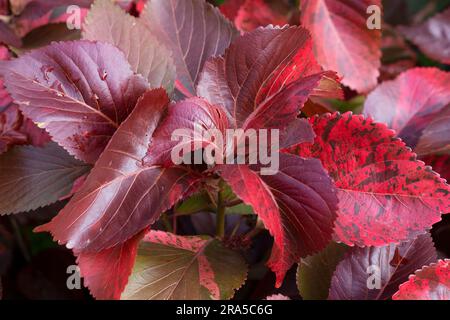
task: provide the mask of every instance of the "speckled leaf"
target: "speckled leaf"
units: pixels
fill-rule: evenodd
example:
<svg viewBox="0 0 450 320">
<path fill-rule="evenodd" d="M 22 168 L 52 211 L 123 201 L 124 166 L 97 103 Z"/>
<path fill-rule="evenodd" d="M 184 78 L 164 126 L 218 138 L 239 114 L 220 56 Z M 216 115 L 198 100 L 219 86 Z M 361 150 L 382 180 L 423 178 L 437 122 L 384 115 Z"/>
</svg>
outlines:
<svg viewBox="0 0 450 320">
<path fill-rule="evenodd" d="M 240 254 L 224 247 L 218 240 L 206 238 L 178 236 L 160 231 L 151 231 L 145 237 L 139 248 L 136 263 L 132 275 L 121 299 L 132 300 L 182 300 L 229 299 L 233 297 L 235 290 L 241 287 L 247 278 L 247 266 Z"/>
<path fill-rule="evenodd" d="M 335 226 L 335 239 L 350 245 L 371 246 L 379 246 L 412 239 L 423 233 L 441 219 L 441 214 L 450 211 L 450 187 L 432 169 L 416 159 L 416 155 L 399 140 L 394 138 L 394 132 L 384 125 L 376 123 L 369 119 L 349 113 L 343 115 L 336 113 L 311 118 L 310 121 L 317 136 L 313 144 L 304 144 L 290 151 L 302 156 L 319 158 L 333 179 L 338 189 L 339 211 Z"/>
<path fill-rule="evenodd" d="M 57 201 L 62 197 L 69 193 L 74 182 L 78 178 L 89 171 L 90 166 L 83 163 L 75 159 L 55 143 L 50 143 L 41 148 L 32 146 L 17 146 L 5 154 L 0 157 L 0 215 L 30 211 L 48 205 Z"/>
<path fill-rule="evenodd" d="M 348 249 L 346 245 L 331 242 L 325 249 L 315 255 L 304 258 L 299 263 L 297 271 L 297 286 L 302 299 L 307 300 L 325 300 L 328 298 L 331 281 L 334 271 Z"/>
<path fill-rule="evenodd" d="M 416 271 L 414 275 L 410 276 L 409 280 L 400 286 L 399 290 L 393 297 L 394 300 L 450 300 L 450 259 L 444 259 Z"/>
<path fill-rule="evenodd" d="M 411 41 L 420 48 L 420 50 L 430 57 L 444 64 L 450 64 L 450 8 L 447 10 L 432 17 L 420 25 L 408 27 L 403 26 L 399 28 L 404 35 Z"/>
<path fill-rule="evenodd" d="M 422 266 L 429 264 L 437 260 L 436 252 L 430 235 L 421 235 L 417 239 L 398 245 L 392 244 L 388 246 L 381 247 L 351 248 L 337 267 L 332 279 L 329 296 L 329 300 L 383 300 L 390 299 L 397 290 L 400 284 L 407 280 L 409 274 L 410 274 Z M 378 284 L 376 277 L 380 277 Z"/>
<path fill-rule="evenodd" d="M 124 242 L 156 221 L 161 213 L 173 206 L 176 202 L 189 193 L 197 179 L 187 169 L 178 167 L 168 168 L 163 168 L 156 166 L 147 167 L 142 165 L 141 159 L 145 156 L 151 137 L 169 100 L 166 92 L 162 89 L 155 89 L 146 93 L 139 101 L 134 111 L 119 128 L 102 154 L 80 191 L 75 195 L 64 209 L 49 223 L 38 228 L 38 231 L 50 231 L 56 240 L 60 243 L 79 252 L 93 251 L 97 252 Z"/>
<path fill-rule="evenodd" d="M 172 51 L 177 73 L 177 79 L 180 83 L 176 86 L 181 92 L 187 95 L 195 93 L 195 88 L 198 82 L 200 72 L 205 62 L 209 57 L 221 55 L 231 42 L 234 37 L 238 34 L 233 25 L 221 14 L 219 10 L 203 0 L 152 0 L 147 4 L 142 15 L 142 19 L 148 26 L 152 34 L 164 45 Z"/>
<path fill-rule="evenodd" d="M 366 13 L 369 6 L 376 5 L 381 8 L 381 0 L 345 0 L 341 1 L 329 0 L 301 0 L 302 25 L 311 32 L 314 42 L 314 51 L 317 59 L 324 69 L 337 71 L 343 78 L 342 83 L 360 92 L 367 92 L 376 86 L 379 73 L 381 53 L 381 30 L 377 29 L 371 30 L 366 26 L 370 15 Z"/>
<path fill-rule="evenodd" d="M 407 71 L 392 81 L 387 81 L 383 83 L 369 95 L 365 103 L 364 110 L 364 115 L 369 115 L 377 121 L 385 123 L 397 132 L 398 137 L 402 138 L 409 147 L 415 148 L 423 133 L 428 131 L 428 134 L 434 130 L 431 126 L 435 125 L 442 115 L 450 114 L 450 72 L 442 71 L 436 68 L 416 68 Z M 432 153 L 436 151 L 431 143 L 433 141 L 427 141 L 431 148 L 426 148 L 423 144 L 420 151 L 422 153 Z M 450 132 L 445 132 L 441 139 L 447 139 L 447 144 L 450 144 Z"/>
<path fill-rule="evenodd" d="M 118 6 L 113 3 L 109 0 L 98 0 L 95 1 L 86 18 L 83 31 L 83 38 L 111 43 L 123 51 L 131 66 L 133 71 L 140 74 L 147 79 L 151 87 L 155 88 L 162 87 L 166 88 L 170 93 L 173 89 L 175 78 L 175 68 L 171 52 L 157 41 L 145 25 L 140 20 L 133 17 L 125 12 Z"/>
<path fill-rule="evenodd" d="M 40 123 L 50 134 L 55 141 L 76 157 L 88 163 L 94 163 L 119 125 L 132 111 L 138 99 L 149 85 L 141 76 L 134 75 L 122 52 L 110 44 L 100 43 L 94 43 L 87 41 L 73 41 L 56 43 L 23 55 L 17 59 L 9 61 L 4 65 L 6 87 L 24 114 L 35 122 Z"/>
<path fill-rule="evenodd" d="M 102 300 L 119 299 L 128 282 L 129 277 L 131 274 L 136 258 L 138 245 L 143 236 L 140 232 L 139 234 L 130 239 L 125 242 L 104 250 L 94 253 L 84 252 L 74 253 L 77 257 L 77 263 L 80 269 L 80 274 L 84 279 L 83 283 L 89 290 L 96 299 Z"/>
</svg>

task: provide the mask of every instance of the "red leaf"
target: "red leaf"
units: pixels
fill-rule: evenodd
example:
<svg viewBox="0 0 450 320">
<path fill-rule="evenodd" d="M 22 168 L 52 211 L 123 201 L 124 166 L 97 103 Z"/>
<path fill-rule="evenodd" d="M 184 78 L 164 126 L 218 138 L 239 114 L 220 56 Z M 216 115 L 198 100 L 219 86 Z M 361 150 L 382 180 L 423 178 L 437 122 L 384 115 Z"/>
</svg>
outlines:
<svg viewBox="0 0 450 320">
<path fill-rule="evenodd" d="M 163 44 L 173 52 L 177 74 L 177 78 L 186 92 L 194 95 L 200 72 L 206 60 L 210 57 L 221 55 L 237 34 L 237 32 L 232 24 L 222 16 L 219 10 L 203 0 L 152 0 L 147 5 L 142 14 L 142 18 L 149 27 L 153 35 Z"/>
<path fill-rule="evenodd" d="M 137 252 L 138 245 L 143 236 L 140 232 L 139 234 L 130 239 L 125 242 L 101 251 L 97 253 L 81 252 L 80 253 L 74 252 L 77 257 L 77 263 L 80 269 L 80 273 L 84 280 L 84 285 L 89 288 L 92 295 L 97 299 L 104 300 L 119 299 L 128 282 L 128 280 L 133 268 Z"/>
<path fill-rule="evenodd" d="M 301 258 L 323 249 L 331 239 L 337 202 L 333 185 L 320 163 L 315 159 L 304 159 L 292 155 L 280 154 L 280 169 L 276 175 L 259 176 L 245 165 L 228 165 L 220 166 L 216 169 L 224 179 L 231 187 L 234 193 L 247 204 L 251 205 L 275 239 L 274 247 L 268 265 L 277 274 L 277 287 L 281 286 L 284 276 L 291 266 Z"/>
<path fill-rule="evenodd" d="M 277 174 L 260 176 L 262 180 L 268 185 L 280 208 L 280 217 L 284 235 L 283 240 L 274 249 L 268 264 L 273 271 L 277 273 L 277 285 L 280 286 L 285 273 L 289 270 L 291 266 L 302 258 L 322 250 L 331 241 L 334 222 L 336 218 L 337 204 L 336 190 L 331 180 L 317 159 L 303 159 L 294 155 L 280 154 L 280 167 Z"/>
<path fill-rule="evenodd" d="M 0 15 L 8 15 L 9 13 L 9 7 L 8 9 L 9 5 L 9 0 L 0 0 Z"/>
<path fill-rule="evenodd" d="M 415 148 L 421 137 L 427 130 L 433 132 L 433 127 L 440 125 L 439 121 L 443 115 L 450 114 L 450 73 L 442 71 L 436 68 L 418 68 L 407 71 L 392 81 L 388 81 L 383 83 L 369 95 L 365 103 L 364 110 L 364 115 L 369 115 L 379 122 L 384 122 L 398 133 L 398 137 L 402 138 L 408 146 Z M 443 136 L 438 136 L 442 140 L 438 145 L 433 145 L 432 140 L 427 141 L 429 148 L 424 145 L 418 150 L 421 154 L 428 153 L 432 153 L 436 151 L 435 147 L 439 149 L 446 142 L 450 145 L 450 132 L 446 132 Z"/>
<path fill-rule="evenodd" d="M 73 155 L 79 159 L 89 163 L 94 163 L 119 125 L 127 117 L 134 107 L 138 98 L 149 85 L 142 77 L 134 75 L 122 52 L 112 45 L 85 41 L 55 43 L 38 50 L 31 51 L 17 59 L 6 62 L 4 66 L 5 83 L 8 90 L 24 114 L 35 122 L 41 123 L 56 141 Z"/>
<path fill-rule="evenodd" d="M 222 14 L 226 17 L 231 21 L 234 21 L 237 15 L 239 10 L 242 5 L 246 0 L 227 0 L 219 7 Z"/>
<path fill-rule="evenodd" d="M 0 112 L 7 106 L 12 102 L 12 100 L 9 94 L 6 90 L 4 86 L 4 83 L 3 78 L 0 77 Z M 7 48 L 7 47 L 0 45 L 0 61 L 7 60 L 10 58 L 10 54 Z"/>
<path fill-rule="evenodd" d="M 172 165 L 171 153 L 173 148 L 177 146 L 191 145 L 190 150 L 193 151 L 205 147 L 213 142 L 209 140 L 198 137 L 194 130 L 206 130 L 217 129 L 225 136 L 225 131 L 228 127 L 228 122 L 225 114 L 221 109 L 212 105 L 200 98 L 191 98 L 180 102 L 169 105 L 167 115 L 156 130 L 144 162 L 149 165 L 154 164 Z M 183 129 L 184 133 L 180 141 L 173 141 L 172 136 L 177 129 Z"/>
<path fill-rule="evenodd" d="M 206 237 L 195 237 L 179 236 L 159 231 L 149 231 L 141 243 L 133 272 L 127 287 L 122 295 L 122 299 L 155 300 L 182 300 L 231 299 L 234 295 L 236 289 L 240 288 L 245 281 L 247 274 L 247 267 L 244 259 L 239 253 L 231 250 L 222 245 L 219 240 Z"/>
<path fill-rule="evenodd" d="M 332 73 L 321 73 L 321 69 L 313 57 L 311 40 L 306 30 L 300 27 L 278 28 L 269 27 L 258 29 L 235 40 L 223 57 L 214 58 L 206 63 L 197 90 L 198 95 L 203 97 L 213 104 L 221 106 L 226 110 L 234 128 L 242 127 L 251 114 L 257 115 L 256 110 L 266 111 L 270 108 L 275 108 L 279 99 L 278 107 L 281 105 L 291 112 L 295 105 L 296 115 L 303 105 L 305 99 L 310 95 L 323 95 L 324 88 L 317 82 L 323 78 L 333 78 Z M 278 113 L 273 111 L 268 116 Z M 318 91 L 310 91 L 318 87 Z M 295 99 L 290 101 L 290 97 Z"/>
<path fill-rule="evenodd" d="M 235 23 L 238 29 L 244 31 L 251 31 L 261 26 L 273 25 L 282 26 L 290 23 L 288 17 L 281 14 L 272 9 L 264 0 L 246 0 L 239 9 L 235 18 Z"/>
<path fill-rule="evenodd" d="M 383 247 L 371 247 L 361 248 L 355 247 L 349 250 L 337 267 L 332 278 L 329 297 L 330 300 L 383 300 L 390 299 L 393 294 L 398 290 L 398 286 L 405 281 L 410 273 L 424 265 L 437 261 L 436 251 L 430 235 L 423 235 L 410 242 L 404 243 L 400 245 L 391 245 Z"/>
<path fill-rule="evenodd" d="M 4 44 L 9 45 L 16 47 L 20 47 L 22 44 L 21 40 L 8 25 L 4 22 L 0 20 L 0 44 Z"/>
<path fill-rule="evenodd" d="M 381 8 L 381 0 L 364 0 L 360 1 L 348 0 L 341 1 L 329 0 L 301 0 L 302 24 L 311 32 L 314 42 L 314 51 L 317 59 L 324 69 L 337 71 L 343 78 L 342 83 L 360 92 L 367 92 L 376 86 L 379 73 L 381 53 L 381 30 L 370 30 L 366 24 L 369 17 L 365 10 L 371 5 L 376 5 Z"/>
<path fill-rule="evenodd" d="M 80 191 L 75 195 L 64 209 L 49 223 L 36 229 L 40 231 L 50 231 L 57 240 L 78 251 L 100 251 L 124 242 L 156 221 L 161 213 L 173 206 L 177 201 L 190 192 L 193 185 L 197 180 L 185 169 L 177 167 L 167 169 L 156 166 L 147 167 L 143 166 L 141 160 L 145 155 L 152 135 L 162 115 L 163 110 L 169 102 L 169 98 L 163 89 L 157 89 L 148 92 L 140 99 L 134 111 L 125 122 L 121 125 L 100 157 Z"/>
<path fill-rule="evenodd" d="M 147 79 L 152 88 L 165 87 L 167 91 L 172 92 L 175 78 L 175 68 L 172 57 L 172 53 L 158 42 L 141 20 L 133 17 L 109 0 L 104 0 L 100 1 L 96 1 L 91 8 L 83 26 L 83 38 L 85 39 L 106 42 L 114 45 L 124 53 L 133 71 L 140 74 Z"/>
<path fill-rule="evenodd" d="M 440 260 L 415 272 L 415 274 L 410 276 L 409 280 L 400 286 L 399 290 L 393 297 L 394 300 L 450 300 L 450 259 L 443 260 Z"/>
<path fill-rule="evenodd" d="M 450 187 L 434 172 L 421 161 L 416 160 L 416 155 L 399 140 L 394 138 L 394 132 L 383 125 L 375 123 L 370 119 L 348 113 L 341 115 L 337 113 L 332 115 L 328 114 L 320 117 L 312 117 L 310 121 L 317 136 L 313 144 L 304 144 L 292 151 L 301 156 L 319 158 L 335 182 L 338 189 L 339 210 L 335 228 L 336 239 L 349 245 L 370 246 L 379 246 L 411 239 L 423 233 L 441 219 L 441 214 L 450 211 Z"/>
<path fill-rule="evenodd" d="M 17 12 L 17 16 L 13 17 L 12 23 L 17 34 L 21 37 L 23 37 L 31 31 L 39 27 L 53 23 L 66 23 L 70 15 L 67 11 L 67 7 L 71 5 L 76 5 L 81 7 L 80 15 L 81 21 L 83 21 L 89 7 L 94 0 L 37 0 L 27 1 L 27 3 L 17 4 L 17 0 L 13 3 L 11 0 L 12 9 Z M 14 8 L 15 6 L 19 8 Z"/>
<path fill-rule="evenodd" d="M 15 104 L 11 104 L 3 110 L 5 111 L 0 111 L 0 154 L 7 151 L 11 146 L 15 145 L 30 144 L 36 146 L 43 146 L 50 141 L 50 138 L 44 130 L 40 129 L 30 120 L 24 117 L 19 110 L 19 109 Z"/>
<path fill-rule="evenodd" d="M 444 64 L 450 64 L 450 9 L 449 9 L 432 17 L 420 25 L 409 27 L 405 27 L 401 26 L 399 29 L 407 38 L 420 48 L 420 50 L 430 57 Z"/>
</svg>

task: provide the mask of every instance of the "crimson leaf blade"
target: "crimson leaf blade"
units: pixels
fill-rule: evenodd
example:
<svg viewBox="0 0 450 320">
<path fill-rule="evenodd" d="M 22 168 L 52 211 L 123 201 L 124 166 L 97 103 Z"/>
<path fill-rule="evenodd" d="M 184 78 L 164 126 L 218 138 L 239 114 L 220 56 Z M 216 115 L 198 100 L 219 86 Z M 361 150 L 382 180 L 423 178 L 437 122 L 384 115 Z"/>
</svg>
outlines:
<svg viewBox="0 0 450 320">
<path fill-rule="evenodd" d="M 301 0 L 302 25 L 311 32 L 314 42 L 314 50 L 317 59 L 324 69 L 337 71 L 343 78 L 342 83 L 360 92 L 367 92 L 376 86 L 379 73 L 381 53 L 381 29 L 370 30 L 367 25 L 368 17 L 367 13 L 368 6 L 375 5 L 379 8 L 383 7 L 380 0 L 369 0 L 357 1 L 347 0 L 338 2 L 333 0 Z"/>
<path fill-rule="evenodd" d="M 399 285 L 407 280 L 409 274 L 420 267 L 431 263 L 437 260 L 436 252 L 430 234 L 420 236 L 416 239 L 399 245 L 392 244 L 388 246 L 381 247 L 351 248 L 337 267 L 331 282 L 329 300 L 385 300 L 390 299 L 397 290 Z"/>
<path fill-rule="evenodd" d="M 199 237 L 185 237 L 159 231 L 149 231 L 140 246 L 134 270 L 129 283 L 123 294 L 122 299 L 132 300 L 136 299 L 143 300 L 182 300 L 231 299 L 234 295 L 234 291 L 242 286 L 246 279 L 247 273 L 247 266 L 240 254 L 224 247 L 218 240 Z"/>
</svg>

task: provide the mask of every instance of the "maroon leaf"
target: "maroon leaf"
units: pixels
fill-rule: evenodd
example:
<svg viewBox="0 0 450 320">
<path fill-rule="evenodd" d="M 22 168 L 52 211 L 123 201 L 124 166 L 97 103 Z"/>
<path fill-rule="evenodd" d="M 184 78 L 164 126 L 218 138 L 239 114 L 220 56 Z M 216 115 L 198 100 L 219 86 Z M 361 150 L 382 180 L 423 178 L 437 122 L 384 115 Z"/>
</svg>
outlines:
<svg viewBox="0 0 450 320">
<path fill-rule="evenodd" d="M 136 258 L 138 245 L 143 235 L 140 233 L 125 242 L 101 251 L 97 253 L 91 253 L 87 252 L 75 253 L 77 256 L 77 263 L 80 269 L 80 273 L 84 280 L 84 285 L 89 288 L 92 295 L 97 299 L 103 300 L 112 299 L 119 299 L 128 282 L 128 279 L 132 271 Z"/>
<path fill-rule="evenodd" d="M 263 0 L 246 0 L 239 9 L 235 18 L 235 23 L 238 29 L 244 31 L 251 31 L 261 26 L 273 25 L 282 26 L 290 23 L 288 17 L 281 14 L 274 10 Z"/>
<path fill-rule="evenodd" d="M 420 50 L 430 57 L 444 64 L 450 64 L 450 9 L 449 9 L 432 17 L 420 25 L 409 27 L 399 27 L 400 31 L 411 41 L 420 48 Z"/>
<path fill-rule="evenodd" d="M 441 214 L 450 211 L 450 187 L 432 169 L 416 159 L 416 155 L 399 140 L 394 138 L 394 132 L 384 125 L 375 123 L 370 119 L 348 113 L 341 115 L 337 113 L 332 115 L 328 114 L 320 117 L 314 117 L 309 120 L 317 136 L 313 144 L 303 144 L 292 151 L 301 156 L 319 158 L 335 182 L 338 189 L 339 209 L 335 227 L 336 239 L 349 245 L 370 246 L 379 246 L 411 239 L 423 233 L 441 219 Z"/>
<path fill-rule="evenodd" d="M 419 154 L 424 155 L 432 153 L 444 153 L 450 151 L 450 128 L 449 124 L 450 116 L 450 102 L 439 115 L 435 115 L 435 117 L 423 131 L 421 136 L 415 148 L 415 152 Z"/>
<path fill-rule="evenodd" d="M 175 77 L 175 69 L 170 51 L 160 44 L 141 21 L 123 11 L 121 8 L 109 0 L 102 0 L 95 2 L 91 8 L 84 24 L 83 35 L 84 39 L 100 41 L 110 43 L 122 50 L 127 58 L 131 66 L 133 71 L 140 74 L 147 79 L 151 87 L 155 88 L 162 87 L 166 88 L 170 93 L 173 89 Z"/>
<path fill-rule="evenodd" d="M 308 99 L 313 93 L 315 89 L 319 89 L 320 81 L 327 75 L 333 75 L 330 73 L 320 73 L 302 78 L 291 83 L 284 88 L 279 92 L 267 99 L 257 106 L 255 110 L 250 114 L 243 124 L 243 128 L 247 129 L 251 128 L 256 129 L 264 128 L 271 129 L 285 129 L 290 123 L 296 119 L 299 114 L 299 111 Z"/>
<path fill-rule="evenodd" d="M 278 173 L 274 175 L 259 176 L 245 165 L 231 165 L 219 166 L 217 169 L 226 182 L 230 185 L 234 193 L 247 204 L 251 205 L 275 239 L 274 247 L 268 265 L 277 274 L 277 287 L 281 285 L 285 275 L 292 265 L 302 257 L 318 251 L 325 247 L 331 239 L 337 204 L 334 188 L 331 181 L 318 160 L 314 159 L 304 159 L 291 155 L 281 154 L 280 159 L 280 167 Z"/>
<path fill-rule="evenodd" d="M 14 213 L 25 212 L 49 205 L 57 201 L 62 197 L 68 194 L 76 179 L 85 174 L 90 170 L 90 166 L 75 159 L 71 156 L 63 149 L 55 143 L 48 143 L 45 147 L 17 146 L 0 157 L 0 215 Z"/>
<path fill-rule="evenodd" d="M 197 90 L 198 95 L 203 97 L 213 104 L 221 106 L 226 110 L 234 128 L 241 127 L 252 113 L 263 104 L 276 103 L 276 98 L 269 102 L 274 96 L 281 93 L 286 87 L 291 89 L 291 95 L 296 94 L 294 83 L 306 77 L 319 74 L 322 70 L 313 57 L 311 40 L 307 31 L 301 27 L 278 28 L 269 27 L 258 29 L 235 40 L 223 57 L 214 58 L 207 62 L 199 83 Z M 302 108 L 301 103 L 297 107 L 297 112 Z"/>
<path fill-rule="evenodd" d="M 303 159 L 294 155 L 280 154 L 280 167 L 277 174 L 260 176 L 262 180 L 268 185 L 280 208 L 280 217 L 284 235 L 283 241 L 275 248 L 269 261 L 269 265 L 277 274 L 277 285 L 281 285 L 284 274 L 291 266 L 302 258 L 322 250 L 331 241 L 334 222 L 336 218 L 337 204 L 336 190 L 331 180 L 317 159 Z M 279 250 L 282 245 L 284 250 Z"/>
<path fill-rule="evenodd" d="M 440 120 L 443 115 L 445 119 L 450 112 L 450 73 L 442 71 L 436 68 L 416 68 L 402 74 L 394 80 L 383 83 L 368 96 L 364 108 L 364 114 L 369 115 L 378 121 L 383 122 L 398 133 L 398 137 L 402 138 L 409 147 L 416 147 L 423 134 L 427 137 L 427 141 L 423 142 L 418 152 L 422 154 L 436 152 L 444 146 L 450 144 L 450 132 L 444 127 L 442 132 L 442 124 Z M 440 131 L 442 135 L 433 135 L 436 130 Z M 434 142 L 435 137 L 441 141 Z"/>
<path fill-rule="evenodd" d="M 38 231 L 50 231 L 57 240 L 78 252 L 82 251 L 97 252 L 124 242 L 156 221 L 161 213 L 173 206 L 177 201 L 190 192 L 196 180 L 186 169 L 175 167 L 166 169 L 156 166 L 144 167 L 141 160 L 145 155 L 152 135 L 162 115 L 163 110 L 169 102 L 169 98 L 163 89 L 157 89 L 148 92 L 140 99 L 134 111 L 116 132 L 81 189 L 71 200 L 65 208 L 49 223 L 38 228 Z"/>
<path fill-rule="evenodd" d="M 219 10 L 203 0 L 153 0 L 148 3 L 142 14 L 142 18 L 149 28 L 154 36 L 163 44 L 173 52 L 176 66 L 177 78 L 181 84 L 180 91 L 185 94 L 194 94 L 197 83 L 199 78 L 199 74 L 202 69 L 205 62 L 209 57 L 221 55 L 237 34 L 237 32 L 231 23 L 221 15 Z"/>
<path fill-rule="evenodd" d="M 399 290 L 393 297 L 394 300 L 450 300 L 450 259 L 445 259 L 424 267 L 420 270 L 416 271 L 414 275 L 410 276 L 409 280 L 400 286 Z"/>
<path fill-rule="evenodd" d="M 325 0 L 301 0 L 302 24 L 311 32 L 314 42 L 314 51 L 317 59 L 324 69 L 337 71 L 343 78 L 342 83 L 360 92 L 367 92 L 376 86 L 379 72 L 381 53 L 381 30 L 370 30 L 367 25 L 367 20 L 369 16 L 366 12 L 369 5 L 376 5 L 381 9 L 381 0 L 365 0 L 359 1 L 347 0 L 343 1 Z"/>
<path fill-rule="evenodd" d="M 204 147 L 215 142 L 197 135 L 195 130 L 218 130 L 225 136 L 225 131 L 228 127 L 228 122 L 225 114 L 221 109 L 212 105 L 200 98 L 190 98 L 180 102 L 171 104 L 168 108 L 167 116 L 165 118 L 156 130 L 145 161 L 146 164 L 155 164 L 172 165 L 171 153 L 173 148 L 177 145 L 181 149 L 189 146 L 191 152 Z M 178 129 L 183 129 L 184 135 L 175 137 L 182 139 L 179 141 L 173 141 L 172 136 Z M 180 154 L 181 158 L 185 154 Z"/>
<path fill-rule="evenodd" d="M 8 15 L 9 13 L 9 0 L 0 0 L 0 15 Z"/>
<path fill-rule="evenodd" d="M 159 231 L 150 231 L 145 236 L 139 247 L 136 263 L 128 285 L 121 299 L 134 300 L 132 299 L 147 300 L 184 300 L 231 299 L 234 295 L 235 291 L 243 285 L 247 276 L 247 266 L 243 257 L 237 252 L 231 250 L 222 245 L 219 240 L 206 237 L 191 237 L 179 236 Z"/>
<path fill-rule="evenodd" d="M 11 1 L 12 9 L 16 16 L 12 18 L 12 23 L 16 32 L 19 36 L 23 37 L 31 31 L 39 27 L 53 23 L 66 23 L 71 13 L 67 13 L 67 8 L 72 5 L 77 5 L 80 9 L 81 20 L 83 20 L 89 7 L 94 0 L 31 0 L 19 1 L 15 0 L 14 2 Z"/>
<path fill-rule="evenodd" d="M 15 145 L 30 144 L 36 146 L 44 146 L 50 139 L 47 133 L 43 130 L 39 128 L 30 120 L 25 118 L 19 110 L 16 104 L 11 104 L 2 111 L 0 111 L 0 154 L 7 151 L 11 146 Z"/>
<path fill-rule="evenodd" d="M 426 164 L 432 166 L 433 170 L 440 174 L 442 177 L 448 181 L 450 181 L 450 155 L 437 155 L 433 156 L 427 156 L 421 159 L 426 163 Z"/>
<path fill-rule="evenodd" d="M 42 49 L 36 50 L 24 55 L 17 59 L 6 62 L 4 66 L 5 84 L 14 99 L 19 105 L 22 112 L 29 118 L 38 123 L 48 131 L 54 140 L 76 157 L 88 163 L 94 163 L 119 125 L 129 114 L 133 109 L 139 97 L 149 85 L 142 77 L 134 75 L 123 54 L 112 45 L 85 41 L 55 43 Z"/>
<path fill-rule="evenodd" d="M 383 300 L 390 299 L 397 290 L 400 284 L 407 280 L 409 274 L 424 265 L 429 264 L 437 260 L 436 252 L 430 235 L 423 235 L 414 240 L 398 245 L 392 245 L 381 247 L 370 247 L 362 248 L 354 247 L 347 252 L 344 258 L 338 265 L 332 278 L 329 296 L 330 300 Z"/>
</svg>

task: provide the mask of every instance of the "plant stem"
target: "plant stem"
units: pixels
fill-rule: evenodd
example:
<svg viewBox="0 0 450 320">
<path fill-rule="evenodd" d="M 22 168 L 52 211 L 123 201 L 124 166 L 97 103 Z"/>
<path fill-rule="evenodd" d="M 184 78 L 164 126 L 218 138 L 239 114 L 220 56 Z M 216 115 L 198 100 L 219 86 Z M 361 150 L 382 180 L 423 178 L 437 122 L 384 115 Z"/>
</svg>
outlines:
<svg viewBox="0 0 450 320">
<path fill-rule="evenodd" d="M 219 189 L 217 206 L 216 225 L 216 236 L 220 238 L 223 238 L 225 234 L 225 214 L 226 204 L 223 198 L 223 192 L 222 194 L 223 188 L 223 182 L 221 181 L 219 185 L 220 185 L 220 189 Z"/>
<path fill-rule="evenodd" d="M 14 231 L 19 248 L 20 249 L 23 256 L 26 261 L 29 262 L 31 261 L 31 256 L 29 252 L 26 244 L 23 238 L 23 236 L 19 226 L 17 222 L 14 217 L 10 216 L 9 219 Z"/>
</svg>

